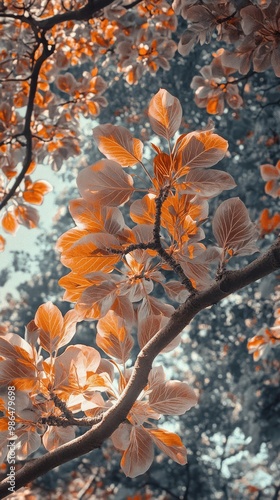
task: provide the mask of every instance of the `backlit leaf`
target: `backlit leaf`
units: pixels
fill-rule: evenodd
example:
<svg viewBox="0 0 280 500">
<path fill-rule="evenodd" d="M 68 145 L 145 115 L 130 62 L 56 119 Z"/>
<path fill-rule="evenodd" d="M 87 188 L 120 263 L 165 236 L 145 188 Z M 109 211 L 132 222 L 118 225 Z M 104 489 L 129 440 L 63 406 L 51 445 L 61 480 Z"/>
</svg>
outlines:
<svg viewBox="0 0 280 500">
<path fill-rule="evenodd" d="M 169 432 L 163 429 L 149 429 L 148 431 L 154 442 L 160 449 L 172 459 L 179 464 L 184 465 L 187 463 L 187 451 L 180 438 L 177 434 Z"/>
<path fill-rule="evenodd" d="M 225 155 L 228 148 L 228 142 L 217 134 L 213 134 L 210 130 L 205 130 L 207 131 L 195 132 L 190 133 L 183 137 L 181 141 L 177 145 L 177 154 L 182 154 L 181 159 L 183 167 L 187 166 L 193 168 L 211 167 L 220 161 Z"/>
<path fill-rule="evenodd" d="M 65 314 L 64 319 L 64 325 L 63 334 L 60 339 L 59 344 L 59 348 L 60 348 L 69 343 L 75 334 L 76 332 L 76 328 L 77 322 L 81 321 L 80 320 L 80 316 L 78 315 L 76 310 L 72 309 Z"/>
<path fill-rule="evenodd" d="M 149 193 L 142 198 L 133 202 L 130 209 L 130 216 L 133 221 L 139 224 L 154 224 L 155 208 L 155 195 Z"/>
<path fill-rule="evenodd" d="M 59 309 L 55 305 L 50 302 L 48 302 L 40 306 L 37 310 L 34 320 L 37 327 L 40 328 L 39 336 L 41 347 L 47 351 L 47 352 L 52 353 L 58 349 L 59 341 L 63 334 L 64 328 L 64 324 L 63 317 Z"/>
<path fill-rule="evenodd" d="M 264 164 L 260 166 L 261 176 L 262 176 L 263 180 L 267 181 L 275 179 L 278 179 L 280 176 L 280 159 L 276 167 L 270 164 Z"/>
<path fill-rule="evenodd" d="M 34 208 L 30 206 L 22 205 L 18 205 L 15 209 L 15 214 L 19 223 L 23 225 L 29 229 L 32 229 L 38 227 L 39 221 L 39 215 L 37 209 Z"/>
<path fill-rule="evenodd" d="M 40 180 L 42 181 L 37 181 L 33 183 L 32 183 L 24 190 L 23 195 L 24 200 L 30 203 L 39 205 L 43 203 L 44 195 L 51 191 L 53 189 L 50 183 L 49 182 Z"/>
<path fill-rule="evenodd" d="M 0 237 L 0 252 L 4 251 L 5 247 L 6 240 L 5 239 L 1 234 Z"/>
<path fill-rule="evenodd" d="M 174 307 L 169 304 L 166 304 L 153 296 L 147 295 L 142 301 L 141 305 L 138 309 L 138 317 L 140 320 L 145 317 L 152 314 L 157 315 L 161 315 L 169 317 L 173 314 L 174 310 Z"/>
<path fill-rule="evenodd" d="M 157 385 L 149 395 L 149 402 L 151 407 L 156 411 L 164 415 L 182 415 L 192 407 L 197 404 L 197 397 L 194 391 L 188 384 L 179 381 L 173 380 Z"/>
<path fill-rule="evenodd" d="M 69 426 L 66 428 L 54 426 L 49 426 L 47 430 L 44 434 L 42 440 L 45 447 L 49 452 L 56 449 L 60 446 L 68 442 L 73 440 L 75 437 L 75 429 L 73 426 Z"/>
<path fill-rule="evenodd" d="M 83 293 L 77 305 L 77 309 L 84 317 L 89 318 L 98 319 L 104 316 L 109 310 L 112 306 L 116 298 L 117 291 L 115 282 L 109 281 L 102 283 L 98 286 L 94 285 L 86 289 Z"/>
<path fill-rule="evenodd" d="M 176 301 L 181 303 L 185 301 L 189 295 L 189 293 L 185 287 L 184 285 L 177 281 L 170 281 L 162 285 L 163 286 L 166 293 L 171 299 L 171 300 Z"/>
<path fill-rule="evenodd" d="M 152 368 L 149 374 L 148 379 L 149 390 L 153 389 L 155 387 L 160 383 L 164 383 L 165 381 L 165 374 L 164 369 L 162 365 L 160 365 Z"/>
<path fill-rule="evenodd" d="M 18 437 L 18 441 L 20 442 L 20 446 L 19 451 L 17 455 L 18 460 L 26 460 L 27 457 L 38 449 L 41 445 L 41 438 L 39 434 L 37 434 L 35 426 L 31 426 L 23 431 L 21 436 L 20 434 Z"/>
<path fill-rule="evenodd" d="M 179 128 L 181 124 L 182 116 L 182 109 L 179 100 L 173 96 L 167 91 L 164 89 L 160 89 L 157 94 L 153 97 L 151 101 L 148 109 L 148 113 L 152 129 L 158 135 L 162 136 L 168 140 L 172 138 Z"/>
<path fill-rule="evenodd" d="M 273 214 L 270 218 L 270 214 L 268 209 L 266 207 L 261 213 L 259 221 L 260 223 L 262 235 L 268 234 L 274 231 L 280 227 L 280 213 Z"/>
<path fill-rule="evenodd" d="M 104 207 L 97 203 L 95 203 L 90 200 L 86 200 L 80 197 L 79 199 L 71 200 L 69 204 L 69 210 L 77 226 L 88 229 L 92 232 L 104 232 L 104 229 L 112 234 L 118 233 L 125 226 L 123 216 L 120 210 L 115 207 Z"/>
<path fill-rule="evenodd" d="M 128 130 L 121 126 L 115 126 L 111 124 L 107 124 L 103 125 L 99 125 L 93 129 L 93 136 L 97 144 L 99 149 L 108 159 L 113 160 L 124 167 L 132 166 L 142 160 L 143 143 L 138 139 L 134 138 Z"/>
<path fill-rule="evenodd" d="M 259 30 L 263 27 L 264 21 L 263 15 L 261 9 L 260 10 L 257 6 L 251 5 L 248 6 L 240 10 L 241 17 L 242 19 L 241 23 L 243 31 L 244 31 L 245 35 L 248 35 L 253 32 Z"/>
<path fill-rule="evenodd" d="M 189 277 L 196 288 L 200 290 L 204 289 L 209 286 L 212 280 L 210 272 L 211 264 L 214 263 L 216 267 L 222 252 L 218 247 L 211 247 L 205 248 L 203 244 L 193 242 L 189 244 L 187 243 L 183 246 L 178 255 L 178 260 L 182 267 L 185 273 L 185 275 Z"/>
<path fill-rule="evenodd" d="M 247 209 L 242 201 L 238 198 L 233 198 L 223 202 L 218 208 L 213 219 L 212 226 L 214 235 L 220 247 L 235 254 L 244 255 L 249 255 L 257 251 L 256 242 L 258 236 L 258 232 L 255 225 L 251 221 Z"/>
<path fill-rule="evenodd" d="M 128 448 L 130 441 L 130 435 L 132 428 L 130 424 L 125 423 L 121 423 L 117 429 L 113 433 L 111 436 L 112 441 L 115 447 L 119 450 L 125 450 Z"/>
<path fill-rule="evenodd" d="M 138 342 L 141 349 L 145 346 L 150 339 L 162 329 L 166 326 L 169 321 L 169 318 L 162 315 L 150 315 L 138 322 Z M 165 347 L 161 352 L 163 353 L 168 352 L 172 350 L 177 347 L 180 343 L 181 338 L 182 337 L 178 336 Z"/>
<path fill-rule="evenodd" d="M 15 216 L 11 211 L 7 211 L 4 215 L 1 222 L 2 226 L 5 231 L 9 233 L 14 234 L 18 228 L 19 225 Z"/>
<path fill-rule="evenodd" d="M 161 152 L 155 156 L 153 164 L 155 176 L 161 187 L 162 187 L 171 179 L 171 175 L 174 168 L 173 163 L 171 156 L 163 152 Z"/>
<path fill-rule="evenodd" d="M 120 260 L 120 254 L 110 254 L 110 245 L 115 246 L 119 246 L 118 240 L 114 236 L 100 233 L 91 233 L 93 234 L 88 234 L 76 242 L 69 251 L 65 252 L 61 257 L 61 262 L 66 266 L 70 268 L 77 273 L 83 274 L 100 271 L 109 272 L 114 269 L 115 264 Z M 104 248 L 108 243 L 108 251 Z M 99 244 L 102 248 L 97 248 Z"/>
<path fill-rule="evenodd" d="M 121 467 L 127 477 L 133 478 L 145 473 L 149 468 L 153 462 L 154 454 L 154 448 L 152 439 L 149 435 L 141 426 L 137 426 L 132 428 L 130 435 L 130 443 L 128 447 L 124 453 L 121 462 Z"/>
<path fill-rule="evenodd" d="M 186 178 L 186 188 L 181 191 L 190 194 L 196 194 L 210 198 L 218 195 L 224 190 L 228 190 L 237 186 L 234 180 L 231 175 L 225 172 L 217 170 L 212 170 L 196 169 L 190 171 Z"/>
<path fill-rule="evenodd" d="M 118 362 L 125 363 L 129 358 L 133 343 L 132 337 L 129 333 L 124 319 L 119 316 L 113 311 L 109 311 L 105 316 L 98 321 L 97 330 L 96 342 L 99 348 L 101 348 L 107 355 L 117 359 Z"/>
<path fill-rule="evenodd" d="M 114 161 L 108 160 L 100 160 L 100 161 L 91 166 L 86 168 L 79 173 L 77 180 L 78 187 L 81 194 L 85 199 L 93 202 L 94 203 L 99 203 L 104 206 L 118 206 L 128 201 L 131 195 L 134 191 L 132 177 L 124 172 L 120 165 Z"/>
</svg>

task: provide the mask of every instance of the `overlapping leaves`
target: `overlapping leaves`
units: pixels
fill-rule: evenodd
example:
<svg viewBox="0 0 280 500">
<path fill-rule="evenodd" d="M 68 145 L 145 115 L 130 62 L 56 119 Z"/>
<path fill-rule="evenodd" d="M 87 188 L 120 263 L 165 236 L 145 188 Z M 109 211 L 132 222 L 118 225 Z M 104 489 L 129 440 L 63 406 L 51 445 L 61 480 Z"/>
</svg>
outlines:
<svg viewBox="0 0 280 500">
<path fill-rule="evenodd" d="M 66 290 L 64 298 L 75 303 L 75 308 L 63 317 L 58 308 L 49 302 L 39 307 L 33 320 L 27 327 L 28 343 L 12 333 L 1 336 L 0 381 L 7 384 L 14 384 L 19 391 L 28 392 L 29 398 L 25 407 L 34 410 L 45 447 L 50 450 L 74 436 L 75 413 L 82 412 L 90 419 L 100 416 L 119 398 L 129 383 L 132 372 L 127 366 L 135 340 L 133 333 L 136 326 L 139 349 L 145 349 L 165 331 L 175 307 L 152 296 L 154 288 L 160 286 L 171 300 L 178 303 L 188 300 L 189 294 L 206 288 L 212 281 L 211 266 L 220 260 L 225 264 L 230 256 L 255 252 L 256 230 L 243 203 L 236 197 L 222 203 L 216 211 L 213 221 L 213 231 L 219 247 L 207 247 L 202 241 L 205 236 L 201 226 L 208 217 L 208 200 L 223 191 L 234 187 L 235 183 L 230 175 L 218 170 L 208 170 L 226 155 L 228 143 L 211 129 L 196 131 L 173 138 L 180 126 L 182 113 L 179 101 L 162 88 L 152 100 L 148 112 L 152 129 L 168 142 L 168 152 L 153 144 L 154 156 L 153 165 L 145 165 L 142 155 L 143 144 L 122 127 L 107 124 L 94 128 L 94 135 L 99 148 L 107 157 L 81 171 L 77 180 L 81 198 L 70 202 L 70 211 L 76 225 L 59 238 L 57 247 L 61 253 L 61 262 L 72 270 L 59 281 Z M 113 444 L 122 452 L 121 466 L 126 475 L 133 477 L 143 473 L 150 467 L 154 454 L 154 444 L 179 464 L 186 464 L 186 449 L 178 435 L 156 427 L 151 421 L 158 421 L 162 415 L 182 415 L 197 403 L 197 395 L 188 384 L 175 380 L 167 382 L 162 368 L 152 368 L 147 384 L 129 411 L 127 419 L 112 435 Z M 69 346 L 61 353 L 57 352 L 71 341 L 75 333 L 77 323 L 85 318 L 97 320 L 96 344 L 111 360 L 104 360 L 96 349 L 78 344 Z M 134 167 L 137 163 L 143 169 L 144 178 L 127 174 L 123 169 Z M 179 336 L 167 345 L 163 352 L 176 348 L 180 341 Z M 120 210 L 125 203 L 130 203 L 130 218 Z M 179 280 L 168 281 L 166 271 L 177 273 Z M 68 434 L 52 426 L 63 427 L 67 419 L 70 427 Z M 27 429 L 27 433 L 37 432 L 33 421 Z M 114 365 L 117 369 L 118 385 L 114 380 Z M 48 354 L 45 360 L 41 355 L 41 351 Z M 29 185 L 36 195 L 36 186 Z M 137 192 L 138 199 L 132 199 Z"/>
</svg>

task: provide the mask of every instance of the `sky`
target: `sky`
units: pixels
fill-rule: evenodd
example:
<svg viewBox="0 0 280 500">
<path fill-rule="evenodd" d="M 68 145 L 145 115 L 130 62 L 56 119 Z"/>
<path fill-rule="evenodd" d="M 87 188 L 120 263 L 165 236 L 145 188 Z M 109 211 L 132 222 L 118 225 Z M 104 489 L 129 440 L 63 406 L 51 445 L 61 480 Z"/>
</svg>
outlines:
<svg viewBox="0 0 280 500">
<path fill-rule="evenodd" d="M 7 234 L 2 229 L 1 233 L 6 240 L 6 244 L 4 252 L 0 253 L 0 271 L 11 268 L 13 260 L 13 251 L 20 251 L 28 252 L 33 258 L 31 269 L 26 273 L 24 272 L 11 270 L 10 276 L 5 285 L 0 288 L 0 300 L 1 304 L 5 303 L 5 298 L 7 293 L 11 293 L 14 298 L 19 298 L 16 288 L 19 284 L 30 278 L 32 274 L 36 274 L 36 257 L 40 252 L 40 236 L 43 231 L 47 232 L 51 231 L 54 222 L 53 220 L 59 208 L 55 201 L 60 192 L 65 188 L 65 183 L 62 178 L 63 173 L 65 172 L 68 166 L 66 160 L 60 172 L 55 172 L 47 165 L 38 164 L 35 171 L 32 174 L 32 181 L 41 180 L 46 180 L 52 185 L 53 190 L 45 195 L 42 206 L 30 205 L 38 210 L 40 219 L 38 228 L 32 229 L 28 229 L 20 225 L 17 231 L 14 235 Z M 90 140 L 92 136 L 92 130 L 99 122 L 95 119 L 87 119 L 80 117 L 80 130 L 82 135 Z M 73 160 L 69 158 L 69 164 Z"/>
<path fill-rule="evenodd" d="M 13 258 L 12 251 L 24 251 L 29 253 L 34 256 L 40 252 L 39 240 L 42 230 L 47 231 L 51 229 L 53 222 L 53 218 L 56 213 L 58 208 L 55 202 L 56 198 L 63 186 L 60 174 L 53 171 L 45 165 L 38 165 L 32 176 L 32 181 L 39 180 L 47 180 L 53 187 L 53 191 L 45 195 L 43 204 L 41 206 L 31 205 L 35 208 L 37 208 L 40 216 L 39 227 L 30 230 L 21 225 L 13 236 L 2 231 L 0 232 L 6 238 L 6 246 L 4 251 L 0 255 L 0 272 L 12 266 Z M 0 296 L 1 304 L 5 299 L 6 293 L 11 293 L 15 297 L 19 297 L 16 294 L 16 287 L 23 281 L 28 278 L 27 273 L 11 270 L 10 277 L 6 283 L 0 290 Z M 32 273 L 36 273 L 36 263 L 32 264 Z"/>
</svg>

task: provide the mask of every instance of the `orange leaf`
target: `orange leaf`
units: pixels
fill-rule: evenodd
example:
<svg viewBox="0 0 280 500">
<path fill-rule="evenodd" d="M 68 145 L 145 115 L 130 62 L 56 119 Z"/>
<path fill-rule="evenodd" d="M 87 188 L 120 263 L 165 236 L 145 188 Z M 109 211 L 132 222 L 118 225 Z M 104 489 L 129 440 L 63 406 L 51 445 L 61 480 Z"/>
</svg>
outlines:
<svg viewBox="0 0 280 500">
<path fill-rule="evenodd" d="M 197 404 L 198 399 L 193 389 L 187 384 L 176 380 L 172 380 L 157 385 L 152 391 L 149 396 L 149 403 L 153 410 L 164 415 L 182 415 L 192 407 Z"/>
<path fill-rule="evenodd" d="M 179 100 L 173 96 L 167 91 L 164 89 L 160 89 L 158 93 L 153 97 L 151 101 L 148 109 L 148 113 L 152 129 L 157 134 L 164 137 L 168 140 L 172 138 L 175 133 L 179 128 L 181 124 L 182 116 L 182 109 Z"/>
<path fill-rule="evenodd" d="M 4 215 L 1 222 L 2 226 L 5 231 L 9 233 L 14 234 L 18 228 L 19 225 L 15 216 L 11 211 L 7 211 Z"/>
<path fill-rule="evenodd" d="M 62 234 L 58 239 L 56 245 L 56 249 L 61 252 L 67 252 L 79 239 L 88 234 L 88 230 L 82 229 L 75 227 Z"/>
<path fill-rule="evenodd" d="M 13 383 L 20 390 L 25 390 L 32 389 L 37 383 L 37 371 L 35 366 L 36 360 L 34 357 L 34 352 L 31 347 L 26 341 L 16 334 L 8 334 L 3 337 L 0 335 L 0 349 L 1 353 L 0 362 L 0 384 L 9 384 Z"/>
<path fill-rule="evenodd" d="M 36 166 L 37 166 L 35 161 L 34 160 L 32 161 L 31 162 L 26 173 L 26 175 L 30 175 L 35 170 Z"/>
<path fill-rule="evenodd" d="M 23 196 L 24 200 L 30 203 L 39 205 L 42 204 L 44 195 L 51 191 L 52 191 L 52 186 L 46 181 L 37 181 L 34 183 L 30 183 L 30 185 L 27 185 L 25 191 L 23 192 Z"/>
<path fill-rule="evenodd" d="M 113 270 L 115 265 L 120 259 L 120 255 L 110 253 L 110 247 L 116 246 L 119 247 L 119 243 L 116 237 L 112 235 L 104 233 L 95 233 L 91 234 L 88 234 L 82 238 L 71 248 L 61 256 L 61 262 L 66 266 L 70 268 L 77 273 L 84 274 L 100 271 L 109 272 Z M 104 248 L 108 246 L 108 251 Z"/>
<path fill-rule="evenodd" d="M 128 333 L 124 319 L 117 315 L 114 311 L 110 310 L 105 316 L 98 321 L 97 330 L 96 343 L 107 355 L 117 359 L 117 361 L 123 364 L 129 359 L 130 353 L 133 346 L 133 341 L 132 336 Z"/>
<path fill-rule="evenodd" d="M 130 209 L 130 216 L 133 221 L 139 224 L 154 224 L 155 208 L 155 195 L 151 194 L 147 194 L 142 198 L 133 202 Z"/>
<path fill-rule="evenodd" d="M 181 138 L 177 143 L 177 153 L 183 155 L 181 159 L 183 167 L 198 168 L 205 168 L 213 166 L 223 158 L 228 148 L 228 142 L 217 134 L 213 134 L 210 130 L 189 133 Z"/>
<path fill-rule="evenodd" d="M 0 235 L 0 252 L 4 251 L 5 247 L 5 245 L 6 241 L 4 237 Z"/>
<path fill-rule="evenodd" d="M 50 302 L 48 302 L 38 307 L 34 320 L 37 327 L 40 328 L 39 336 L 41 347 L 51 354 L 58 349 L 59 341 L 62 336 L 64 328 L 64 323 L 62 315 L 58 308 Z"/>
<path fill-rule="evenodd" d="M 73 302 L 77 302 L 81 295 L 84 290 L 91 285 L 91 281 L 85 278 L 79 274 L 73 273 L 75 272 L 71 272 L 67 275 L 62 277 L 58 282 L 61 287 L 66 289 L 63 299 Z"/>
<path fill-rule="evenodd" d="M 216 95 L 211 98 L 208 99 L 207 104 L 206 111 L 210 114 L 218 114 L 220 110 L 219 111 L 219 107 L 220 95 Z"/>
<path fill-rule="evenodd" d="M 121 231 L 124 229 L 125 225 L 123 216 L 121 212 L 118 208 L 114 207 L 101 206 L 101 205 L 90 200 L 85 200 L 82 198 L 71 200 L 69 206 L 70 212 L 76 224 L 82 228 L 86 228 L 92 232 L 106 232 L 117 235 Z"/>
<path fill-rule="evenodd" d="M 91 101 L 87 101 L 87 106 L 90 113 L 90 114 L 94 116 L 94 115 L 98 115 L 99 113 L 99 107 L 95 102 Z"/>
<path fill-rule="evenodd" d="M 155 156 L 154 161 L 154 174 L 160 185 L 162 187 L 170 180 L 172 175 L 172 171 L 174 170 L 173 162 L 171 156 L 165 153 L 160 152 L 160 153 Z"/>
<path fill-rule="evenodd" d="M 130 434 L 130 443 L 128 447 L 124 453 L 121 462 L 121 466 L 126 476 L 133 478 L 146 472 L 152 464 L 154 456 L 154 449 L 152 439 L 146 431 L 141 425 L 137 427 L 133 427 Z"/>
<path fill-rule="evenodd" d="M 15 210 L 15 212 L 18 222 L 28 228 L 28 229 L 32 229 L 38 227 L 39 220 L 39 216 L 38 212 L 35 208 L 28 206 L 22 205 L 18 205 Z"/>
<path fill-rule="evenodd" d="M 82 196 L 86 199 L 95 203 L 99 203 L 105 206 L 118 206 L 128 201 L 134 190 L 132 177 L 124 172 L 120 165 L 114 161 L 104 159 L 87 168 L 83 169 L 79 174 L 77 180 L 77 185 Z"/>
<path fill-rule="evenodd" d="M 69 426 L 66 428 L 54 426 L 49 426 L 47 430 L 44 434 L 42 440 L 45 447 L 49 452 L 56 449 L 60 446 L 68 442 L 73 440 L 75 437 L 75 429 L 73 426 Z"/>
<path fill-rule="evenodd" d="M 270 217 L 269 211 L 266 207 L 261 213 L 260 218 L 260 224 L 262 231 L 262 235 L 271 233 L 272 232 L 277 229 L 280 225 L 280 213 L 277 213 Z"/>
<path fill-rule="evenodd" d="M 234 252 L 234 254 L 245 255 L 249 255 L 257 251 L 256 242 L 258 235 L 255 225 L 251 221 L 247 209 L 242 201 L 238 198 L 234 198 L 224 201 L 218 208 L 213 219 L 212 226 L 214 235 L 220 247 Z"/>
<path fill-rule="evenodd" d="M 2 102 L 0 105 L 0 120 L 4 122 L 7 125 L 5 126 L 9 125 L 10 122 L 12 117 L 12 109 L 8 102 Z"/>
<path fill-rule="evenodd" d="M 180 438 L 177 434 L 169 432 L 163 429 L 147 429 L 154 442 L 161 450 L 176 462 L 184 466 L 187 462 L 187 451 Z"/>
<path fill-rule="evenodd" d="M 108 124 L 98 126 L 93 129 L 93 136 L 100 151 L 109 159 L 117 162 L 124 167 L 132 166 L 141 161 L 142 157 L 143 144 L 139 139 L 135 139 L 127 129 L 121 126 L 116 126 Z"/>
<path fill-rule="evenodd" d="M 271 180 L 276 179 L 280 176 L 280 173 L 278 169 L 272 165 L 270 164 L 265 164 L 260 166 L 261 175 L 263 179 L 263 180 L 267 181 Z"/>
</svg>

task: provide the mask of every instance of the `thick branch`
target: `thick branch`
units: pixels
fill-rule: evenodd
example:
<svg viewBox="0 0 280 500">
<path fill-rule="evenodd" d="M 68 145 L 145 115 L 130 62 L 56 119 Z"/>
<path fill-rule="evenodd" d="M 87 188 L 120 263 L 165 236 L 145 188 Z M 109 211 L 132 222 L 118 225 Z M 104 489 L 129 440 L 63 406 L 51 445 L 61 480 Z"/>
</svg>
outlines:
<svg viewBox="0 0 280 500">
<path fill-rule="evenodd" d="M 104 414 L 102 420 L 83 435 L 47 454 L 25 465 L 16 475 L 16 489 L 35 479 L 63 463 L 67 462 L 99 447 L 125 419 L 133 404 L 147 383 L 150 370 L 155 357 L 187 326 L 197 313 L 208 307 L 217 303 L 232 293 L 270 274 L 280 268 L 280 238 L 275 242 L 268 251 L 243 269 L 235 271 L 228 271 L 220 281 L 206 290 L 190 296 L 185 303 L 176 310 L 165 327 L 161 330 L 147 343 L 138 356 L 129 382 L 117 403 Z M 9 482 L 5 478 L 0 485 L 0 498 L 4 498 L 8 493 Z"/>
<path fill-rule="evenodd" d="M 45 31 L 52 29 L 55 25 L 72 20 L 77 21 L 87 20 L 92 19 L 93 15 L 116 1 L 114 0 L 88 0 L 88 2 L 85 6 L 80 9 L 65 12 L 61 14 L 57 14 L 49 18 L 43 19 L 38 21 L 37 24 L 39 27 Z"/>
<path fill-rule="evenodd" d="M 91 427 L 103 419 L 101 414 L 99 417 L 91 418 L 90 417 L 80 418 L 71 417 L 67 418 L 62 416 L 56 416 L 42 417 L 39 421 L 40 424 L 45 425 L 60 427 L 78 426 L 81 427 Z"/>
</svg>

